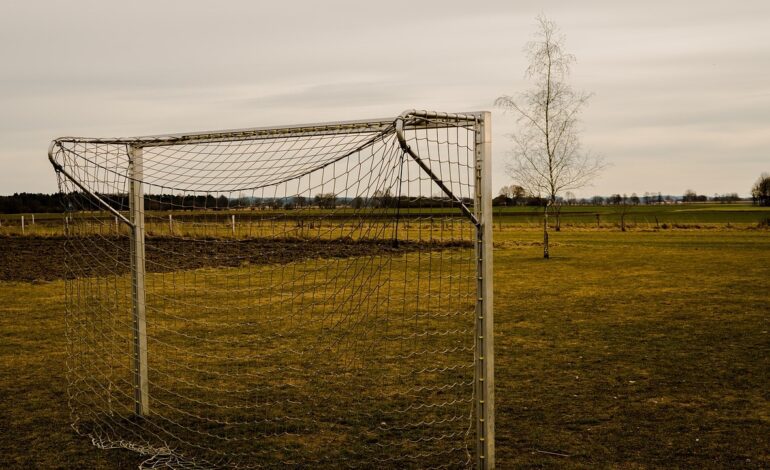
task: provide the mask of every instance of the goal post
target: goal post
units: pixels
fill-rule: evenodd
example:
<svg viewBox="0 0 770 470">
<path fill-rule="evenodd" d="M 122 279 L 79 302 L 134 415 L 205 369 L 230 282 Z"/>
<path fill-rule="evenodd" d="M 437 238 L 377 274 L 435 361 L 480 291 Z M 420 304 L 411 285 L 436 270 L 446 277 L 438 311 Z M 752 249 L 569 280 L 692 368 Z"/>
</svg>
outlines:
<svg viewBox="0 0 770 470">
<path fill-rule="evenodd" d="M 68 393 L 74 428 L 102 448 L 123 447 L 145 455 L 145 468 L 262 467 L 266 466 L 494 468 L 494 342 L 492 279 L 491 113 L 450 113 L 410 110 L 392 118 L 125 138 L 58 138 L 48 148 L 68 213 L 66 290 Z"/>
<path fill-rule="evenodd" d="M 145 232 L 144 197 L 142 185 L 143 175 L 143 169 L 142 148 L 137 146 L 128 146 L 129 182 L 129 207 L 131 226 L 130 246 L 132 287 L 132 324 L 135 409 L 137 416 L 143 417 L 149 413 L 149 391 L 147 345 L 145 281 Z"/>
<path fill-rule="evenodd" d="M 478 238 L 477 247 L 478 264 L 477 273 L 478 279 L 477 324 L 476 328 L 477 344 L 477 420 L 478 455 L 480 468 L 495 468 L 494 389 L 494 344 L 493 283 L 493 214 L 491 190 L 491 113 L 483 112 L 475 131 L 476 137 L 476 180 L 475 184 L 476 196 L 475 205 L 479 222 L 477 233 Z"/>
</svg>

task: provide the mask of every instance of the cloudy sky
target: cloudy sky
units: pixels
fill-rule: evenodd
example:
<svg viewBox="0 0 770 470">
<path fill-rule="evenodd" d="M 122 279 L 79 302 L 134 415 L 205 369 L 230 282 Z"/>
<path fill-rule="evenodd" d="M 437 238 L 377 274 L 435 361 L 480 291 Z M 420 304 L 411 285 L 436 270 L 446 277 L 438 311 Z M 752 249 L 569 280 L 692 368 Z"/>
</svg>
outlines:
<svg viewBox="0 0 770 470">
<path fill-rule="evenodd" d="M 516 126 L 513 117 L 492 108 L 493 99 L 502 94 L 514 94 L 526 88 L 523 47 L 535 31 L 535 16 L 542 11 L 566 33 L 568 50 L 578 58 L 571 77 L 573 87 L 595 93 L 582 119 L 584 147 L 604 156 L 610 167 L 579 195 L 656 192 L 680 194 L 687 188 L 706 194 L 737 192 L 745 196 L 761 171 L 770 171 L 770 0 L 715 1 L 648 0 L 644 2 L 594 1 L 326 1 L 132 1 L 8 1 L 0 3 L 0 193 L 56 191 L 55 176 L 45 157 L 49 141 L 56 136 L 124 136 L 394 116 L 409 108 L 449 111 L 493 110 L 495 188 L 510 183 L 503 170 L 510 145 L 505 136 Z"/>
</svg>

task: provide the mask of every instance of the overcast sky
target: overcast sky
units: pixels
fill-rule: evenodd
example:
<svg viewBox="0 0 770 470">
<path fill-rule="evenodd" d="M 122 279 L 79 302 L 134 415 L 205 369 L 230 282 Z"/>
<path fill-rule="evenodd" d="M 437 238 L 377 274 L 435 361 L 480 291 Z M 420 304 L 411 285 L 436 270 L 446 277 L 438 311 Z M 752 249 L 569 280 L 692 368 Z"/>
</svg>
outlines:
<svg viewBox="0 0 770 470">
<path fill-rule="evenodd" d="M 582 119 L 583 145 L 612 165 L 579 195 L 656 192 L 680 194 L 687 188 L 706 194 L 736 192 L 744 196 L 762 171 L 770 171 L 770 0 L 710 1 L 649 0 L 642 2 L 596 1 L 314 1 L 132 1 L 5 1 L 0 6 L 0 193 L 56 191 L 55 176 L 45 156 L 49 142 L 54 136 L 124 136 L 394 116 L 409 108 L 455 111 L 493 110 L 494 190 L 510 182 L 503 171 L 510 145 L 505 136 L 516 126 L 513 117 L 494 109 L 492 103 L 500 94 L 515 94 L 529 86 L 522 77 L 527 64 L 522 49 L 535 30 L 535 17 L 540 11 L 558 24 L 567 37 L 567 49 L 578 58 L 571 77 L 573 87 L 595 93 Z"/>
</svg>

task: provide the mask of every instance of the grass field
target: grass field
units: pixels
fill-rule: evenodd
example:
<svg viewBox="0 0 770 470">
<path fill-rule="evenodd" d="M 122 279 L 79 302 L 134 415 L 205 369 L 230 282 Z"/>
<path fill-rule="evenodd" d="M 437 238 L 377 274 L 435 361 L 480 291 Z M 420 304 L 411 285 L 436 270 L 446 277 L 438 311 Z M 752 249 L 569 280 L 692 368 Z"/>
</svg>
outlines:
<svg viewBox="0 0 770 470">
<path fill-rule="evenodd" d="M 319 228 L 313 224 L 317 221 L 333 222 L 335 217 L 348 220 L 354 209 L 339 208 L 332 211 L 315 208 L 304 208 L 292 211 L 276 210 L 247 210 L 146 212 L 147 233 L 161 236 L 170 234 L 190 236 L 245 237 L 256 236 L 271 228 L 275 220 L 279 219 L 296 225 L 297 234 Z M 748 203 L 723 204 L 707 203 L 627 206 L 625 210 L 625 222 L 628 227 L 661 229 L 682 228 L 719 228 L 725 225 L 743 227 L 761 225 L 770 225 L 770 207 L 755 206 Z M 30 214 L 0 214 L 0 235 L 60 236 L 66 231 L 62 213 L 35 214 L 35 225 Z M 620 225 L 622 206 L 563 206 L 560 217 L 563 227 L 613 229 Z M 513 207 L 494 207 L 496 229 L 503 229 L 511 225 L 519 228 L 539 226 L 542 222 L 542 209 L 538 207 L 517 206 Z M 103 235 L 127 232 L 127 228 L 121 224 L 116 226 L 113 215 L 107 212 L 87 214 L 90 232 Z M 440 219 L 456 215 L 453 208 L 426 209 L 399 209 L 400 216 L 406 221 L 417 219 Z M 378 212 L 391 217 L 396 213 L 392 208 Z M 234 214 L 236 218 L 234 235 L 231 218 Z M 25 216 L 25 226 L 22 232 L 21 216 Z M 169 214 L 174 220 L 170 227 L 168 221 Z M 379 210 L 371 210 L 374 216 Z"/>
<path fill-rule="evenodd" d="M 648 224 L 623 233 L 606 226 L 603 230 L 565 228 L 552 236 L 552 260 L 542 261 L 538 230 L 522 224 L 507 225 L 505 216 L 501 229 L 496 230 L 495 267 L 497 446 L 499 468 L 734 468 L 770 468 L 770 231 L 759 229 L 715 227 L 711 230 L 653 230 Z M 69 428 L 64 361 L 66 343 L 62 313 L 64 282 L 0 282 L 0 361 L 2 365 L 0 414 L 0 467 L 131 468 L 142 460 L 125 450 L 98 450 Z M 718 206 L 701 213 L 693 208 L 692 220 L 668 223 L 709 224 L 721 223 Z M 752 218 L 725 214 L 733 224 L 755 225 L 762 218 L 746 207 Z M 203 275 L 216 277 L 217 270 L 206 269 Z"/>
</svg>

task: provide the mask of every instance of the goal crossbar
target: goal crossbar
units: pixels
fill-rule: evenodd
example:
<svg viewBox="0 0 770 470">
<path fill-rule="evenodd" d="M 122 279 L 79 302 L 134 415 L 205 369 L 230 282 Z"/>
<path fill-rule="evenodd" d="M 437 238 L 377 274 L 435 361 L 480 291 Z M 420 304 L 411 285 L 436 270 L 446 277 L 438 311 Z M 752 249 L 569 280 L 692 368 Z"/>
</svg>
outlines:
<svg viewBox="0 0 770 470">
<path fill-rule="evenodd" d="M 73 142 L 107 144 L 125 144 L 140 147 L 154 147 L 198 143 L 215 143 L 233 141 L 274 138 L 285 136 L 311 136 L 354 133 L 381 133 L 395 131 L 395 120 L 404 121 L 404 130 L 412 130 L 422 127 L 426 121 L 437 127 L 441 125 L 452 127 L 462 124 L 473 125 L 479 120 L 481 113 L 441 113 L 428 111 L 406 110 L 395 119 L 389 118 L 341 121 L 295 125 L 260 127 L 226 130 L 163 134 L 144 136 L 117 138 L 59 137 L 53 141 L 49 150 L 49 160 L 54 143 Z"/>
</svg>

